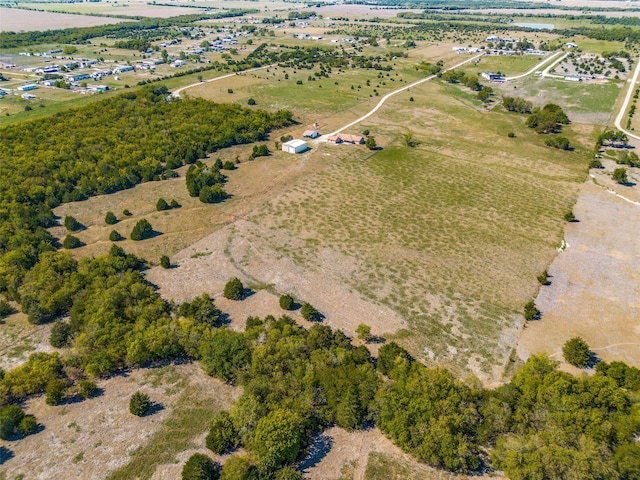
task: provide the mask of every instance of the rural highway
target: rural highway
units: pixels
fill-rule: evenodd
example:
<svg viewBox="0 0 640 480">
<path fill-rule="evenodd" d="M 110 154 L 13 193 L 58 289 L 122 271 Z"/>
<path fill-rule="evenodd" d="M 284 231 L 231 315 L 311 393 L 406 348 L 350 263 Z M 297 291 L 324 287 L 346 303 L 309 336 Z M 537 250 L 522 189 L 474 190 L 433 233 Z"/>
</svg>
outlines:
<svg viewBox="0 0 640 480">
<path fill-rule="evenodd" d="M 555 58 L 562 54 L 562 50 L 554 54 L 548 58 L 538 64 L 528 71 L 522 74 L 511 77 L 506 77 L 505 80 L 507 81 L 522 78 L 531 74 L 539 70 L 544 65 L 550 62 Z"/>
<path fill-rule="evenodd" d="M 366 114 L 359 118 L 333 132 L 321 137 L 320 141 L 326 141 L 326 138 L 330 136 L 335 135 L 359 123 L 373 115 L 390 97 L 423 83 L 431 80 L 438 75 L 432 75 L 395 90 L 383 96 L 376 106 Z M 442 72 L 453 70 L 482 56 L 484 54 L 479 54 L 444 70 Z"/>
<path fill-rule="evenodd" d="M 630 133 L 629 131 L 622 127 L 622 122 L 632 97 L 634 93 L 635 86 L 637 82 L 640 71 L 640 59 L 636 59 L 636 67 L 633 75 L 630 79 L 630 84 L 626 96 L 617 116 L 614 124 L 617 129 L 623 132 L 630 137 L 640 141 L 640 136 Z"/>
</svg>

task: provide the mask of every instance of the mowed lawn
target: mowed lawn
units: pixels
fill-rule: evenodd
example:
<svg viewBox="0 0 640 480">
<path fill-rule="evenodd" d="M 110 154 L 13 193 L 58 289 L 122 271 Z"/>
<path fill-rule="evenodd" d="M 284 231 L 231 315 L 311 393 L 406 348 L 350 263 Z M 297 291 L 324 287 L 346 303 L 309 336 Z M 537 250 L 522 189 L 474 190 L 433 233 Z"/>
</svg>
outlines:
<svg viewBox="0 0 640 480">
<path fill-rule="evenodd" d="M 523 304 L 537 292 L 536 276 L 548 266 L 562 237 L 563 213 L 571 208 L 579 184 L 586 175 L 586 152 L 580 142 L 589 145 L 592 139 L 567 131 L 577 147 L 574 152 L 561 152 L 545 146 L 543 138 L 524 127 L 525 116 L 484 110 L 462 87 L 431 82 L 395 97 L 379 114 L 360 126 L 390 143 L 364 160 L 355 157 L 339 162 L 313 176 L 254 216 L 254 220 L 307 240 L 307 250 L 289 252 L 294 258 L 315 262 L 323 248 L 331 248 L 358 259 L 365 266 L 344 281 L 365 297 L 395 309 L 409 322 L 410 331 L 398 334 L 396 338 L 421 357 L 495 376 L 506 360 L 521 324 Z M 412 148 L 403 144 L 403 135 L 410 132 L 418 145 Z M 326 146 L 343 149 L 362 147 Z M 511 130 L 517 138 L 506 137 Z"/>
</svg>

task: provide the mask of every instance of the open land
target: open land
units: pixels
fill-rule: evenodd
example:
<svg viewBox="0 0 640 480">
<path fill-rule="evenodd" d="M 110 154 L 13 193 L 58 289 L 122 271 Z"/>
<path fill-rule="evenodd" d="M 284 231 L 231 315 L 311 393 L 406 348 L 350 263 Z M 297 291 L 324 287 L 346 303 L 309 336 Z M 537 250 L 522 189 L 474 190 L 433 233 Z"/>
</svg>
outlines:
<svg viewBox="0 0 640 480">
<path fill-rule="evenodd" d="M 346 133 L 373 135 L 380 149 L 312 141 L 308 152 L 294 156 L 278 150 L 281 135 L 299 136 L 316 121 L 323 134 L 340 128 L 370 111 L 384 95 L 426 76 L 414 67 L 422 61 L 450 66 L 462 60 L 451 51 L 456 41 L 423 41 L 392 62 L 391 72 L 360 68 L 333 68 L 328 78 L 314 77 L 318 69 L 273 67 L 195 85 L 180 95 L 246 105 L 253 98 L 257 108 L 291 110 L 299 123 L 272 133 L 267 143 L 273 154 L 248 161 L 252 145 L 223 149 L 203 161 L 239 161 L 224 186 L 231 197 L 222 204 L 205 204 L 189 196 L 184 182 L 187 166 L 176 170 L 178 178 L 141 184 L 132 189 L 57 206 L 55 215 L 73 215 L 85 228 L 75 235 L 86 245 L 72 251 L 77 258 L 103 254 L 110 248 L 109 233 L 113 228 L 127 238 L 136 221 L 146 218 L 160 234 L 144 242 L 122 241 L 120 246 L 150 262 L 145 275 L 165 299 L 179 303 L 210 293 L 232 329 L 243 331 L 248 316 L 280 315 L 279 296 L 286 292 L 319 308 L 325 323 L 354 337 L 357 325 L 367 323 L 376 337 L 397 342 L 426 364 L 446 366 L 463 377 L 476 377 L 487 386 L 498 386 L 508 378 L 510 365 L 541 351 L 560 361 L 563 342 L 574 336 L 583 336 L 599 358 L 640 365 L 638 319 L 638 208 L 640 175 L 632 168 L 628 187 L 611 181 L 615 155 L 605 155 L 605 169 L 584 173 L 599 131 L 611 123 L 625 77 L 591 83 L 530 76 L 502 84 L 491 84 L 497 94 L 485 105 L 468 88 L 434 79 L 393 96 L 373 115 Z M 176 478 L 190 454 L 200 452 L 222 463 L 227 461 L 203 448 L 208 421 L 217 410 L 229 408 L 242 391 L 205 376 L 196 364 L 184 364 L 132 370 L 99 383 L 100 395 L 86 402 L 49 407 L 41 396 L 26 401 L 26 412 L 35 414 L 45 430 L 10 445 L 15 456 L 1 465 L 6 479 L 24 474 L 27 463 L 34 478 Z M 423 466 L 398 449 L 376 427 L 351 433 L 334 426 L 317 437 L 307 457 L 298 466 L 309 479 L 442 479 L 465 478 Z M 574 148 L 569 152 L 548 148 L 543 137 L 524 126 L 525 116 L 502 110 L 501 94 L 525 97 L 539 107 L 551 102 L 561 105 L 573 122 L 561 130 Z M 0 328 L 1 365 L 5 370 L 25 361 L 30 352 L 54 350 L 48 344 L 49 326 L 32 326 L 21 312 L 5 318 Z M 54 88 L 36 90 L 37 100 L 3 99 L 0 106 L 11 122 L 36 114 L 22 111 L 30 101 L 42 116 L 91 98 L 67 91 L 58 95 Z M 534 56 L 483 57 L 479 64 L 462 67 L 466 72 L 499 71 L 507 75 L 523 74 L 541 60 Z M 96 5 L 86 12 L 155 16 L 157 11 L 195 13 L 199 9 L 131 4 L 127 7 Z M 132 419 L 123 405 L 134 391 L 142 389 L 160 406 L 152 416 Z M 316 8 L 322 14 L 389 17 L 397 11 L 350 5 Z M 241 303 L 222 298 L 225 282 L 237 275 L 251 291 Z M 171 72 L 167 65 L 155 73 L 132 72 L 108 83 L 116 89 Z M 281 44 L 330 46 L 339 34 L 314 43 L 293 39 L 290 32 L 318 34 L 322 27 L 275 34 Z M 622 43 L 580 39 L 583 52 L 598 53 L 623 48 Z M 290 8 L 289 3 L 225 2 L 225 8 Z M 534 296 L 542 319 L 524 324 L 521 307 Z M 171 89 L 198 82 L 196 74 L 165 81 Z M 103 44 L 106 57 L 120 61 L 132 53 Z M 159 212 L 154 207 L 159 197 L 179 202 L 180 208 Z M 383 45 L 363 47 L 366 54 L 381 55 L 398 47 Z M 541 287 L 535 277 L 548 268 L 551 284 Z M 113 211 L 120 220 L 114 226 L 103 223 L 106 212 Z M 169 255 L 176 268 L 159 268 L 160 256 Z M 567 224 L 561 216 L 572 208 L 579 222 Z M 60 226 L 49 229 L 60 240 L 68 232 Z M 224 72 L 202 72 L 202 80 L 212 80 Z M 297 311 L 290 314 L 298 324 L 310 326 Z M 80 47 L 82 55 L 92 53 L 95 45 Z M 93 18 L 74 14 L 73 22 Z M 367 344 L 375 356 L 380 344 Z M 78 13 L 85 5 L 67 6 Z M 177 55 L 182 46 L 168 48 Z M 557 253 L 563 239 L 566 249 Z"/>
<path fill-rule="evenodd" d="M 127 20 L 114 18 L 91 16 L 82 16 L 59 13 L 34 11 L 12 8 L 0 7 L 0 15 L 2 19 L 0 23 L 0 32 L 6 32 L 37 31 L 68 28 L 75 27 L 85 27 L 120 23 Z"/>
</svg>

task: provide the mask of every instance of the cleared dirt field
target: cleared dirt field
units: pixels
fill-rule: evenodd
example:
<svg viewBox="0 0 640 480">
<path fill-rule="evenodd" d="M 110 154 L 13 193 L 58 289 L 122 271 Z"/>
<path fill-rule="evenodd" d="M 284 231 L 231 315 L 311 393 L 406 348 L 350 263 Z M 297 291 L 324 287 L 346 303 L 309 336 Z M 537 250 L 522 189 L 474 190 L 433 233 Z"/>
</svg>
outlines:
<svg viewBox="0 0 640 480">
<path fill-rule="evenodd" d="M 218 409 L 227 408 L 242 392 L 203 374 L 199 365 L 171 365 L 161 368 L 135 370 L 98 383 L 101 394 L 91 399 L 77 403 L 68 403 L 57 406 L 47 406 L 42 396 L 26 402 L 26 412 L 35 415 L 42 426 L 42 431 L 18 441 L 5 444 L 14 455 L 0 467 L 0 471 L 6 478 L 45 479 L 81 478 L 92 479 L 106 478 L 113 471 L 132 463 L 135 474 L 115 477 L 132 479 L 139 475 L 148 477 L 165 463 L 178 463 L 180 470 L 185 458 L 174 456 L 189 448 L 195 448 L 208 427 L 208 421 Z M 129 413 L 129 398 L 136 391 L 146 392 L 156 404 L 155 413 L 140 418 Z M 196 420 L 196 425 L 185 421 L 177 431 L 175 422 L 183 416 L 185 408 Z M 171 437 L 166 429 L 173 424 Z M 137 466 L 141 458 L 143 465 Z"/>
<path fill-rule="evenodd" d="M 637 234 L 640 229 L 640 193 L 637 186 L 640 176 L 636 168 L 630 179 L 637 185 L 629 187 L 614 184 L 608 175 L 614 168 L 613 162 L 606 162 L 606 171 L 591 171 L 595 178 L 589 180 L 582 186 L 580 195 L 573 211 L 578 221 L 565 226 L 566 250 L 558 255 L 549 268 L 551 285 L 542 288 L 535 302 L 542 313 L 541 320 L 529 323 L 521 336 L 517 350 L 522 360 L 534 353 L 542 352 L 550 354 L 553 358 L 562 361 L 562 345 L 571 338 L 579 335 L 587 342 L 598 357 L 606 361 L 619 360 L 640 367 L 640 301 L 640 239 Z M 631 203 L 612 194 L 608 188 L 636 203 Z"/>
<path fill-rule="evenodd" d="M 15 32 L 28 31 L 39 31 L 68 28 L 77 27 L 85 27 L 120 23 L 127 20 L 125 19 L 66 14 L 59 13 L 32 11 L 13 8 L 4 8 L 0 7 L 0 31 L 11 31 Z"/>
</svg>

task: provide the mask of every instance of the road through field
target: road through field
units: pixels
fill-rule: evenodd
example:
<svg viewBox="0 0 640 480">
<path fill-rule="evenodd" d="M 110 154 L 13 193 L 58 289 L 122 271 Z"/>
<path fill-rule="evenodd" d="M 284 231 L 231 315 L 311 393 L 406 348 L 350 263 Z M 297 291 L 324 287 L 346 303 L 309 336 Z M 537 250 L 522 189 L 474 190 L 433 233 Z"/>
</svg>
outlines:
<svg viewBox="0 0 640 480">
<path fill-rule="evenodd" d="M 268 65 L 241 71 L 228 74 L 218 77 L 203 81 L 199 81 L 179 88 L 172 92 L 172 96 L 176 97 L 180 97 L 180 93 L 183 91 L 196 86 L 221 80 L 235 76 L 241 74 L 249 73 L 257 71 L 263 69 L 271 67 L 273 65 Z"/>
<path fill-rule="evenodd" d="M 637 140 L 640 140 L 640 136 L 633 134 L 624 128 L 622 126 L 622 121 L 624 117 L 632 97 L 634 93 L 635 86 L 637 82 L 640 71 L 640 58 L 636 62 L 636 67 L 633 75 L 630 79 L 630 84 L 628 88 L 626 96 L 617 116 L 614 124 L 617 129 L 623 132 L 629 136 Z"/>
<path fill-rule="evenodd" d="M 327 137 L 337 134 L 359 123 L 376 113 L 388 99 L 397 94 L 416 86 L 431 80 L 438 75 L 432 75 L 395 90 L 383 96 L 376 106 L 366 114 L 346 125 L 338 129 L 333 132 L 323 136 L 320 140 L 322 141 L 326 141 Z M 457 68 L 482 56 L 484 54 L 479 54 L 444 70 L 441 72 L 446 72 Z"/>
<path fill-rule="evenodd" d="M 522 78 L 531 74 L 539 70 L 544 65 L 550 62 L 555 58 L 562 54 L 562 51 L 559 51 L 548 58 L 541 62 L 525 73 L 510 77 L 505 78 L 506 81 Z"/>
</svg>

